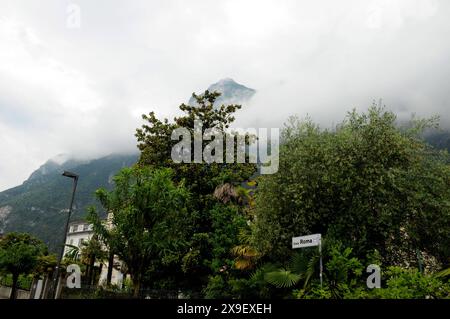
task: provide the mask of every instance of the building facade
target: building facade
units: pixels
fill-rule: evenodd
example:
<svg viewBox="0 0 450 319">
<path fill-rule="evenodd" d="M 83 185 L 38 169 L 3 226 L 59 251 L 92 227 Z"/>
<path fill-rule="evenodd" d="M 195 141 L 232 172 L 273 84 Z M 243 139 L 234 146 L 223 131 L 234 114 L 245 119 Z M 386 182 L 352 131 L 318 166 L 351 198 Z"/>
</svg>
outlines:
<svg viewBox="0 0 450 319">
<path fill-rule="evenodd" d="M 83 243 L 91 240 L 94 234 L 93 225 L 88 223 L 84 221 L 74 221 L 69 224 L 69 229 L 66 238 L 66 244 L 64 254 L 65 255 L 74 248 L 72 246 L 77 247 L 80 251 Z M 112 273 L 111 283 L 122 287 L 123 283 L 123 275 L 121 271 L 122 264 L 119 259 L 115 255 Z M 106 284 L 107 275 L 108 269 L 108 260 L 102 261 L 97 261 L 95 266 L 99 266 L 102 264 L 99 282 L 100 286 Z"/>
<path fill-rule="evenodd" d="M 71 245 L 81 249 L 83 242 L 89 241 L 92 237 L 94 233 L 93 229 L 93 225 L 88 224 L 87 222 L 81 221 L 77 221 L 69 223 L 69 228 L 68 233 L 66 237 L 66 244 L 65 248 L 64 255 L 68 253 L 71 249 Z"/>
</svg>

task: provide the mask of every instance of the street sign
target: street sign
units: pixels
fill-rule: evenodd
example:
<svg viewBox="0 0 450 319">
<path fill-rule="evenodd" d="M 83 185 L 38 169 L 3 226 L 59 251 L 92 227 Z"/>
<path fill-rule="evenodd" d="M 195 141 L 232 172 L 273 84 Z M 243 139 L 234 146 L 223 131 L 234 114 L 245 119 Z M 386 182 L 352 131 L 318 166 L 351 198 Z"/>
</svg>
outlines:
<svg viewBox="0 0 450 319">
<path fill-rule="evenodd" d="M 292 240 L 292 247 L 293 249 L 298 248 L 310 247 L 315 246 L 319 246 L 321 242 L 321 234 L 312 234 L 314 235 L 310 235 L 298 237 L 293 237 Z"/>
<path fill-rule="evenodd" d="M 322 276 L 323 270 L 322 255 L 321 238 L 321 234 L 314 234 L 310 235 L 297 237 L 293 237 L 292 240 L 292 247 L 293 249 L 300 248 L 316 246 L 319 246 L 320 261 L 319 268 L 320 284 L 322 288 L 323 278 L 323 274 Z"/>
</svg>

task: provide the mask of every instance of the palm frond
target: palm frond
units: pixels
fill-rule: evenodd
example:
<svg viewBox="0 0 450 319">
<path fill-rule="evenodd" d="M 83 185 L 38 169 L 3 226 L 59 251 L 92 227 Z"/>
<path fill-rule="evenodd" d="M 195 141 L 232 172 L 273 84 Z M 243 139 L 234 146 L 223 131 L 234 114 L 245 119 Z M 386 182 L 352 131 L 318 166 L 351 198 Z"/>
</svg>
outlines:
<svg viewBox="0 0 450 319">
<path fill-rule="evenodd" d="M 435 277 L 439 278 L 446 277 L 450 276 L 450 268 L 443 270 L 435 274 Z"/>
<path fill-rule="evenodd" d="M 235 259 L 235 263 L 234 265 L 236 269 L 243 270 L 251 269 L 253 267 L 253 263 L 251 260 L 243 258 L 237 258 Z"/>
<path fill-rule="evenodd" d="M 226 183 L 219 186 L 217 186 L 213 194 L 214 197 L 225 204 L 231 201 L 232 199 L 237 198 L 238 194 L 237 195 L 236 189 L 233 185 L 229 183 Z"/>
<path fill-rule="evenodd" d="M 238 236 L 239 241 L 244 244 L 251 245 L 253 237 L 253 235 L 250 229 L 246 228 L 241 228 L 243 229 L 240 229 Z"/>
<path fill-rule="evenodd" d="M 255 282 L 260 281 L 265 281 L 264 277 L 266 273 L 271 272 L 276 270 L 277 268 L 276 266 L 270 263 L 266 263 L 259 267 L 251 276 L 251 280 Z"/>
<path fill-rule="evenodd" d="M 277 287 L 278 288 L 287 288 L 295 286 L 300 280 L 301 279 L 301 275 L 293 273 L 289 270 L 283 269 L 279 269 L 278 271 L 270 272 L 265 274 L 265 280 L 269 283 Z"/>
<path fill-rule="evenodd" d="M 78 261 L 80 257 L 80 249 L 76 246 L 68 244 L 65 245 L 68 247 L 69 247 L 69 249 L 65 255 L 65 258 L 69 259 L 71 261 Z"/>
<path fill-rule="evenodd" d="M 259 253 L 254 247 L 247 245 L 239 245 L 234 247 L 233 247 L 231 251 L 233 255 L 238 256 L 236 257 L 250 258 L 254 258 L 258 256 L 260 254 Z"/>
<path fill-rule="evenodd" d="M 319 255 L 315 254 L 309 260 L 307 269 L 305 273 L 304 279 L 304 288 L 305 288 L 309 285 L 310 281 L 314 274 L 319 261 Z"/>
<path fill-rule="evenodd" d="M 294 272 L 299 274 L 307 272 L 310 258 L 303 253 L 295 253 L 292 257 L 290 263 L 290 269 Z"/>
</svg>

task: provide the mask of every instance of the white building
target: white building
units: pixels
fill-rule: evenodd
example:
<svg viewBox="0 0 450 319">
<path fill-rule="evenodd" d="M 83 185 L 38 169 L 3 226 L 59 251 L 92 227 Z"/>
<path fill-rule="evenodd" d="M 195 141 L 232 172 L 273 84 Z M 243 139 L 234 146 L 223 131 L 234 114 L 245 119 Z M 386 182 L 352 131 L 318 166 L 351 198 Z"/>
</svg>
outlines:
<svg viewBox="0 0 450 319">
<path fill-rule="evenodd" d="M 74 246 L 81 249 L 82 243 L 91 239 L 94 233 L 93 230 L 93 226 L 83 221 L 76 221 L 78 222 L 73 222 L 69 224 L 69 229 L 68 233 L 66 237 L 66 245 L 64 255 L 72 248 L 67 246 L 68 245 Z"/>
<path fill-rule="evenodd" d="M 68 253 L 72 249 L 69 245 L 77 247 L 81 250 L 82 246 L 82 243 L 91 240 L 94 234 L 93 225 L 90 224 L 84 221 L 74 221 L 69 224 L 69 228 L 68 233 L 66 237 L 66 245 L 64 255 Z M 122 287 L 123 281 L 123 275 L 121 271 L 122 264 L 119 259 L 115 255 L 112 273 L 111 283 Z M 100 286 L 106 284 L 108 268 L 108 261 L 102 261 L 103 265 L 100 276 L 99 282 Z M 96 262 L 96 266 L 100 266 L 100 262 Z"/>
</svg>

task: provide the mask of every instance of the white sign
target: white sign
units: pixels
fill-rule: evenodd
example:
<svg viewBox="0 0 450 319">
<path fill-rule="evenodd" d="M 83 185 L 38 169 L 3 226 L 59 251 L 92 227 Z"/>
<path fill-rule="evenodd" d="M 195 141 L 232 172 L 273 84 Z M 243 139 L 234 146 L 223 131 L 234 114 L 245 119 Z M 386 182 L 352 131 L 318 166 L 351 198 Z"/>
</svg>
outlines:
<svg viewBox="0 0 450 319">
<path fill-rule="evenodd" d="M 310 235 L 298 237 L 293 237 L 292 240 L 292 247 L 293 249 L 298 248 L 311 247 L 320 245 L 321 241 L 321 234 L 312 234 L 314 235 Z"/>
<path fill-rule="evenodd" d="M 381 270 L 379 266 L 375 264 L 372 264 L 367 267 L 366 272 L 371 273 L 368 277 L 366 282 L 369 289 L 377 288 L 381 288 Z"/>
<path fill-rule="evenodd" d="M 81 288 L 81 272 L 80 267 L 76 264 L 72 264 L 68 266 L 67 267 L 67 273 L 70 274 L 67 278 L 66 282 L 66 286 L 71 289 L 76 288 Z"/>
</svg>

